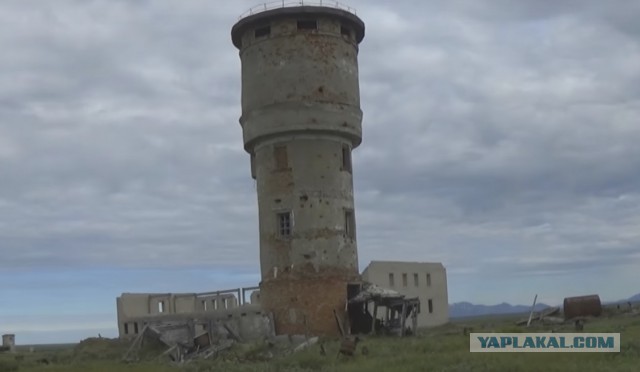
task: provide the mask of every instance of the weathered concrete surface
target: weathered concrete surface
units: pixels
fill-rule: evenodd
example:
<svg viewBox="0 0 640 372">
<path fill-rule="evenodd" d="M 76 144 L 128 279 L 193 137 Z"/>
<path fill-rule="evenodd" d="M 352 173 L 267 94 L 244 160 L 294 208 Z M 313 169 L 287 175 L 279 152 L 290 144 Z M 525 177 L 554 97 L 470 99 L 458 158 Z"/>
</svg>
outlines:
<svg viewBox="0 0 640 372">
<path fill-rule="evenodd" d="M 337 140 L 316 136 L 317 138 L 296 138 L 286 143 L 287 147 L 290 169 L 285 171 L 275 171 L 273 166 L 272 147 L 268 142 L 256 149 L 257 181 L 260 229 L 260 260 L 263 280 L 277 279 L 277 272 L 287 269 L 295 270 L 311 263 L 314 275 L 324 267 L 331 268 L 336 267 L 348 269 L 352 274 L 357 274 L 357 253 L 356 240 L 345 236 L 345 210 L 353 210 L 353 186 L 351 173 L 340 170 L 342 165 L 342 144 Z M 291 211 L 294 227 L 289 238 L 283 239 L 278 236 L 277 227 L 277 211 Z"/>
<path fill-rule="evenodd" d="M 350 168 L 351 151 L 360 144 L 362 132 L 357 58 L 358 44 L 364 35 L 364 23 L 353 14 L 332 8 L 302 6 L 268 11 L 242 19 L 232 29 L 232 40 L 239 49 L 242 66 L 242 124 L 245 149 L 253 159 L 258 193 L 261 273 L 261 305 L 274 313 L 277 333 L 291 333 L 338 334 L 333 311 L 344 312 L 347 283 L 358 277 L 358 263 L 355 231 L 348 233 L 347 226 L 355 226 L 352 173 Z M 283 237 L 278 230 L 278 213 L 289 213 L 291 217 L 291 234 Z M 318 28 L 311 30 L 298 28 L 298 21 L 315 21 Z M 256 36 L 255 30 L 268 28 L 268 35 Z"/>
</svg>

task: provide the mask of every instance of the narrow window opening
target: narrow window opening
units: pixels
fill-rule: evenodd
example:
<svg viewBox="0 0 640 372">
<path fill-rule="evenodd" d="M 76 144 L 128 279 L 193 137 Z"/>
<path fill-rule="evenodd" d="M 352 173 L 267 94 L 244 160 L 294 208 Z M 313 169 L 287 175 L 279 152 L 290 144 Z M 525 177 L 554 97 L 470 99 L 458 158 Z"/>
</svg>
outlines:
<svg viewBox="0 0 640 372">
<path fill-rule="evenodd" d="M 419 275 L 416 273 L 413 274 L 414 278 L 414 284 L 417 288 L 419 285 Z"/>
<path fill-rule="evenodd" d="M 394 275 L 393 273 L 389 273 L 389 285 L 390 287 L 394 287 Z"/>
<path fill-rule="evenodd" d="M 429 313 L 433 313 L 433 304 L 432 299 L 428 299 L 428 311 Z"/>
<path fill-rule="evenodd" d="M 228 309 L 229 307 L 228 299 L 226 298 L 223 299 L 223 304 L 225 309 Z"/>
<path fill-rule="evenodd" d="M 276 170 L 287 170 L 288 168 L 288 160 L 287 147 L 283 145 L 279 145 L 274 147 L 274 153 L 275 163 Z"/>
<path fill-rule="evenodd" d="M 206 311 L 208 310 L 208 302 L 205 300 L 202 301 L 203 306 L 203 310 Z"/>
<path fill-rule="evenodd" d="M 351 150 L 348 145 L 343 145 L 342 150 L 342 170 L 346 171 L 350 173 L 352 172 Z"/>
<path fill-rule="evenodd" d="M 279 213 L 277 214 L 278 224 L 278 233 L 280 237 L 289 237 L 291 234 L 291 213 L 289 212 L 282 212 L 284 213 Z"/>
<path fill-rule="evenodd" d="M 124 323 L 124 331 L 125 335 L 129 334 L 129 330 L 128 323 Z"/>
<path fill-rule="evenodd" d="M 218 305 L 218 301 L 219 300 L 215 299 L 213 301 L 212 299 L 213 306 L 215 310 L 217 310 L 219 306 Z"/>
<path fill-rule="evenodd" d="M 250 156 L 250 162 L 251 176 L 254 180 L 257 178 L 256 173 L 256 157 L 255 153 L 252 153 Z"/>
<path fill-rule="evenodd" d="M 345 233 L 347 237 L 351 239 L 355 239 L 356 234 L 355 233 L 355 223 L 354 212 L 351 210 L 346 210 L 345 213 Z"/>
<path fill-rule="evenodd" d="M 408 282 L 407 275 L 406 273 L 403 273 L 402 276 L 403 287 L 407 287 L 408 286 Z"/>
<path fill-rule="evenodd" d="M 254 37 L 257 39 L 258 38 L 265 37 L 269 36 L 271 31 L 270 26 L 265 26 L 267 27 L 263 27 L 255 29 L 254 33 Z"/>
<path fill-rule="evenodd" d="M 428 273 L 426 275 L 426 281 L 427 287 L 430 287 L 431 285 L 431 275 L 432 274 Z"/>
<path fill-rule="evenodd" d="M 164 301 L 159 301 L 158 304 L 158 311 L 159 313 L 163 313 L 165 310 L 165 305 Z"/>
<path fill-rule="evenodd" d="M 300 30 L 316 30 L 318 29 L 317 22 L 316 20 L 301 20 L 297 21 L 297 29 Z"/>
<path fill-rule="evenodd" d="M 135 324 L 134 322 L 134 334 L 138 334 L 139 332 L 138 325 L 137 321 Z"/>
</svg>

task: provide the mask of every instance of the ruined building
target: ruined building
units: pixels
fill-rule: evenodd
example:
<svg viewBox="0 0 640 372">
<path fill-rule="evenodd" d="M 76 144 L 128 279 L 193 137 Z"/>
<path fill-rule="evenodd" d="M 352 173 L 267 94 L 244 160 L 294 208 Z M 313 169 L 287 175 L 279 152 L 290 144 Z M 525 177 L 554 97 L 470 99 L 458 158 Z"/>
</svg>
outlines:
<svg viewBox="0 0 640 372">
<path fill-rule="evenodd" d="M 261 11 L 241 18 L 232 28 L 232 42 L 238 48 L 242 66 L 242 114 L 240 121 L 243 130 L 244 148 L 250 154 L 251 174 L 256 181 L 259 211 L 260 259 L 261 273 L 260 293 L 263 309 L 273 312 L 277 333 L 294 333 L 335 334 L 337 330 L 334 311 L 344 317 L 348 283 L 359 279 L 353 191 L 351 152 L 361 143 L 361 120 L 357 56 L 358 46 L 364 36 L 364 22 L 348 9 L 319 6 L 294 6 Z"/>
<path fill-rule="evenodd" d="M 418 324 L 422 327 L 430 327 L 444 324 L 449 321 L 448 308 L 448 294 L 446 270 L 442 263 L 420 262 L 376 261 L 372 261 L 365 269 L 362 274 L 363 280 L 377 285 L 381 287 L 396 291 L 410 298 L 419 298 L 420 308 L 417 316 Z"/>
</svg>

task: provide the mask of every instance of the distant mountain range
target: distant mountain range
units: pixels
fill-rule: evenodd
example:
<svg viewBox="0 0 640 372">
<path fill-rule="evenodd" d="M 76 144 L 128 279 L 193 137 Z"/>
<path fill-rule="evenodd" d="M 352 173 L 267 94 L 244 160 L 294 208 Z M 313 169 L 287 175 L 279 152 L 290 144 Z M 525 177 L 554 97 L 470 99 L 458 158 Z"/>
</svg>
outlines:
<svg viewBox="0 0 640 372">
<path fill-rule="evenodd" d="M 615 301 L 609 302 L 605 302 L 605 304 L 614 304 L 632 302 L 640 302 L 640 293 L 637 294 L 630 297 L 631 298 Z"/>
<path fill-rule="evenodd" d="M 470 317 L 487 315 L 510 314 L 517 314 L 528 313 L 531 309 L 531 305 L 512 305 L 508 303 L 503 303 L 495 305 L 477 305 L 467 302 L 460 302 L 449 305 L 449 316 L 453 318 Z M 629 302 L 640 302 L 640 293 L 639 293 L 627 299 L 608 303 Z M 543 303 L 538 303 L 535 307 L 535 311 L 540 311 L 551 306 Z"/>
<path fill-rule="evenodd" d="M 640 302 L 640 293 L 637 294 L 629 298 L 629 301 L 634 302 Z"/>
<path fill-rule="evenodd" d="M 467 302 L 460 302 L 449 305 L 449 314 L 450 318 L 468 317 L 499 314 L 516 314 L 529 312 L 532 307 L 529 305 L 512 305 L 507 303 L 503 303 L 495 305 L 477 305 Z M 550 306 L 543 303 L 537 303 L 535 307 L 535 311 L 539 311 L 547 308 Z"/>
</svg>

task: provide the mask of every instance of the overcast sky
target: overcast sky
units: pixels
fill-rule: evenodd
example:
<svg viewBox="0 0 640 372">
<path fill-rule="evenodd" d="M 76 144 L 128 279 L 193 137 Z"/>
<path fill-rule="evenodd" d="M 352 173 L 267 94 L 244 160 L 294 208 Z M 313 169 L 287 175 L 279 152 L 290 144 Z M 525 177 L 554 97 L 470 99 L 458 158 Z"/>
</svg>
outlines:
<svg viewBox="0 0 640 372">
<path fill-rule="evenodd" d="M 543 303 L 559 304 L 565 296 L 599 293 L 604 300 L 617 300 L 640 292 L 640 84 L 640 2 L 591 0 L 350 1 L 367 26 L 359 55 L 364 135 L 353 161 L 360 269 L 373 260 L 439 261 L 448 269 L 450 301 L 530 303 L 535 293 Z M 257 202 L 240 128 L 240 59 L 230 39 L 230 28 L 253 1 L 1 0 L 0 9 L 0 282 L 0 333 L 16 332 L 18 343 L 75 341 L 93 334 L 116 336 L 115 297 L 122 292 L 204 291 L 257 284 L 259 280 Z"/>
</svg>

